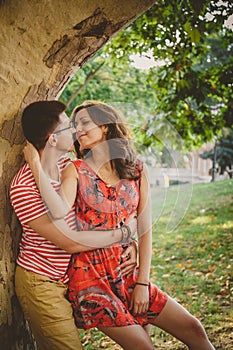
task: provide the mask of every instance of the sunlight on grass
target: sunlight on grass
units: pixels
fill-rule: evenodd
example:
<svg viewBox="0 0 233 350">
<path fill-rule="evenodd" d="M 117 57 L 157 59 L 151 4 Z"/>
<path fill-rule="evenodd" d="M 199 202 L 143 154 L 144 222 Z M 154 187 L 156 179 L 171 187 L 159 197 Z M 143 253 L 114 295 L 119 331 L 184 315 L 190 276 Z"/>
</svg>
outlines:
<svg viewBox="0 0 233 350">
<path fill-rule="evenodd" d="M 217 230 L 222 229 L 233 229 L 233 222 L 231 221 L 227 221 L 229 222 L 225 222 L 222 224 L 216 225 L 216 228 Z"/>
<path fill-rule="evenodd" d="M 199 224 L 201 225 L 206 224 L 210 222 L 211 222 L 212 218 L 209 216 L 200 216 L 192 220 L 191 221 L 192 224 Z"/>
<path fill-rule="evenodd" d="M 191 203 L 183 220 L 177 229 L 172 232 L 158 236 L 158 234 L 166 228 L 166 223 L 169 219 L 168 214 L 172 207 L 173 196 L 167 193 L 168 207 L 164 206 L 163 214 L 154 226 L 153 241 L 153 251 L 151 275 L 153 280 L 162 288 L 184 305 L 187 309 L 202 321 L 216 345 L 216 349 L 230 349 L 229 345 L 222 345 L 223 337 L 219 336 L 217 341 L 215 333 L 217 328 L 233 329 L 231 290 L 232 275 L 233 227 L 233 190 L 232 181 L 226 181 L 219 183 L 194 185 Z M 185 349 L 178 342 L 156 328 L 153 330 L 154 342 L 159 349 Z"/>
</svg>

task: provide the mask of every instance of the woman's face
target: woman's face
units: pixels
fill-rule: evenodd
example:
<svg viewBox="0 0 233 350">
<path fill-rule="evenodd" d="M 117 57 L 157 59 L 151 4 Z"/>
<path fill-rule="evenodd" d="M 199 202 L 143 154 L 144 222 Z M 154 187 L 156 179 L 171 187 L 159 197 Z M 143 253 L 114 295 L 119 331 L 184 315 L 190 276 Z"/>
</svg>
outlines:
<svg viewBox="0 0 233 350">
<path fill-rule="evenodd" d="M 94 123 L 91 118 L 87 110 L 88 109 L 82 109 L 76 114 L 75 121 L 76 137 L 80 145 L 80 150 L 87 149 L 91 149 L 98 144 L 106 140 L 106 134 L 107 130 L 106 126 L 99 126 Z"/>
</svg>

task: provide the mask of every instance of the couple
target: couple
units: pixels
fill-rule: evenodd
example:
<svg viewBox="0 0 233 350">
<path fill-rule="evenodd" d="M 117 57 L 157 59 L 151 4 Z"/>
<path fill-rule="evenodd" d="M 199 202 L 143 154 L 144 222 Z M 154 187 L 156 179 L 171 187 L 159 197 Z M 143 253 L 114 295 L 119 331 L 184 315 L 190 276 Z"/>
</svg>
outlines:
<svg viewBox="0 0 233 350">
<path fill-rule="evenodd" d="M 30 168 L 26 165 L 27 170 L 30 174 L 30 180 L 19 189 L 23 177 L 22 173 L 14 178 L 11 189 L 12 202 L 21 223 L 29 227 L 22 242 L 28 248 L 28 239 L 35 232 L 40 233 L 34 237 L 38 244 L 38 250 L 46 248 L 50 264 L 54 256 L 48 253 L 50 240 L 59 247 L 70 252 L 78 252 L 72 256 L 68 271 L 69 283 L 67 297 L 72 306 L 77 327 L 87 329 L 96 327 L 113 339 L 125 349 L 150 349 L 154 348 L 148 335 L 144 328 L 149 324 L 155 325 L 175 336 L 192 349 L 215 349 L 210 343 L 201 324 L 181 306 L 154 285 L 149 282 L 149 275 L 151 252 L 151 225 L 149 191 L 146 173 L 142 163 L 137 160 L 129 138 L 129 132 L 120 115 L 111 107 L 103 103 L 90 101 L 75 108 L 71 125 L 64 111 L 66 107 L 57 101 L 40 101 L 28 106 L 23 113 L 22 123 L 25 136 L 37 149 L 39 153 L 29 144 L 25 148 L 25 156 L 30 165 L 37 184 L 50 211 L 51 218 L 46 214 L 40 214 L 45 210 L 43 205 L 34 203 L 30 193 L 25 198 L 25 213 L 20 213 L 20 192 L 25 193 L 32 178 Z M 131 241 L 129 224 L 126 220 L 133 215 L 137 215 L 137 228 L 139 243 L 139 267 L 123 276 L 119 265 L 124 251 Z M 70 162 L 60 157 L 70 149 L 74 131 L 76 135 L 75 148 L 80 159 Z M 63 217 L 71 224 L 74 211 L 78 230 L 77 234 L 66 226 Z M 44 121 L 46 106 L 51 121 L 41 135 L 37 137 Z M 60 283 L 67 283 L 67 275 L 63 281 L 55 276 L 54 270 L 52 277 L 48 275 L 47 266 L 43 274 Z M 37 126 L 33 125 L 27 126 L 28 119 L 33 119 L 40 111 L 40 117 Z M 24 268 L 17 268 L 33 274 L 33 268 L 27 269 L 27 263 L 20 265 L 20 254 L 17 263 Z M 41 268 L 47 264 L 47 257 L 43 256 L 39 262 Z M 19 284 L 20 273 L 16 273 L 16 291 Z M 67 328 L 64 332 L 72 341 L 72 334 Z M 61 232 L 68 236 L 69 243 L 64 243 L 64 237 Z M 25 298 L 18 296 L 26 314 L 23 304 Z M 78 242 L 76 247 L 72 247 L 74 238 Z M 122 243 L 115 243 L 122 238 Z M 34 265 L 31 254 L 30 261 Z M 45 230 L 51 226 L 51 231 Z M 38 190 L 36 196 L 40 196 Z"/>
</svg>

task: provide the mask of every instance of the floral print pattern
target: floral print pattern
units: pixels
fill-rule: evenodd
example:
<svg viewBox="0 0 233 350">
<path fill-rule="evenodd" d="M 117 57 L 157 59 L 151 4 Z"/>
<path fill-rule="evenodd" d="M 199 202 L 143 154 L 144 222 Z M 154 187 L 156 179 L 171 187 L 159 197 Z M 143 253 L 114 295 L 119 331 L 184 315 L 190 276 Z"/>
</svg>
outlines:
<svg viewBox="0 0 233 350">
<path fill-rule="evenodd" d="M 72 256 L 68 272 L 69 278 L 69 286 L 67 296 L 72 305 L 76 324 L 78 328 L 90 329 L 94 327 L 109 326 L 125 326 L 137 324 L 146 325 L 159 314 L 165 305 L 167 300 L 167 295 L 156 286 L 150 283 L 149 288 L 150 296 L 148 313 L 141 315 L 132 315 L 129 309 L 131 295 L 137 280 L 138 270 L 136 267 L 134 273 L 125 277 L 121 275 L 120 263 L 122 262 L 122 254 L 130 243 L 122 245 L 119 243 L 106 248 L 97 249 L 90 251 L 77 253 Z M 130 214 L 136 213 L 139 200 L 140 180 L 121 180 L 115 186 L 111 186 L 101 179 L 88 165 L 84 160 L 78 160 L 74 162 L 78 173 L 79 181 L 76 202 L 76 213 L 79 230 L 86 230 L 95 229 L 97 235 L 99 230 L 118 228 L 122 225 Z M 140 173 L 142 170 L 142 165 L 139 161 L 136 165 Z"/>
</svg>

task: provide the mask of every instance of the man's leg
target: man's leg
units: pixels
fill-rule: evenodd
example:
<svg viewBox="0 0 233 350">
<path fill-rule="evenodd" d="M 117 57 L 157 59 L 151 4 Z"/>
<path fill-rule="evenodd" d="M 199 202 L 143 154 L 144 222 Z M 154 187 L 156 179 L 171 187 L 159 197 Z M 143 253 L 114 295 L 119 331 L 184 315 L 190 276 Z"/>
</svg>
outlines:
<svg viewBox="0 0 233 350">
<path fill-rule="evenodd" d="M 29 323 L 31 329 L 37 344 L 38 350 L 78 350 L 83 349 L 80 342 L 78 332 L 74 322 L 71 304 L 65 299 L 66 286 L 60 282 L 54 281 L 46 277 L 34 273 L 17 266 L 16 270 L 15 281 L 16 293 L 24 313 L 25 317 Z"/>
</svg>

